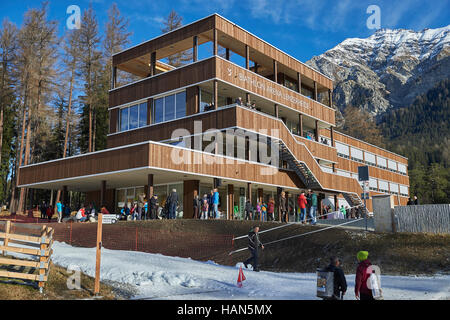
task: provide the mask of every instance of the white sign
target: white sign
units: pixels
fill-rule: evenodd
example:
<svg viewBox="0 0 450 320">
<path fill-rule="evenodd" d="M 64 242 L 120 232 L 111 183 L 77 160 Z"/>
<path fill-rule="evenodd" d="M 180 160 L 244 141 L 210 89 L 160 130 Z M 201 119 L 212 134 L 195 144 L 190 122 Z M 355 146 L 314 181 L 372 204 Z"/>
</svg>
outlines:
<svg viewBox="0 0 450 320">
<path fill-rule="evenodd" d="M 117 222 L 117 216 L 114 214 L 103 214 L 102 219 L 102 223 L 105 224 L 113 224 Z"/>
</svg>

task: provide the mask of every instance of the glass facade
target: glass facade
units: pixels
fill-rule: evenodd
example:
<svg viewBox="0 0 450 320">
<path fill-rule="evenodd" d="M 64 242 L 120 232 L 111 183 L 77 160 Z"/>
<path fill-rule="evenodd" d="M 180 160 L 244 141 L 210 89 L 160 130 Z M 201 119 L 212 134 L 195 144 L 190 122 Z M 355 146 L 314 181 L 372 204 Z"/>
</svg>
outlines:
<svg viewBox="0 0 450 320">
<path fill-rule="evenodd" d="M 157 123 L 176 119 L 181 118 L 186 116 L 186 91 L 181 92 L 154 99 L 153 108 L 152 123 Z"/>
<path fill-rule="evenodd" d="M 138 104 L 120 109 L 119 116 L 119 131 L 125 131 L 145 126 L 147 123 L 147 104 L 146 102 Z"/>
</svg>

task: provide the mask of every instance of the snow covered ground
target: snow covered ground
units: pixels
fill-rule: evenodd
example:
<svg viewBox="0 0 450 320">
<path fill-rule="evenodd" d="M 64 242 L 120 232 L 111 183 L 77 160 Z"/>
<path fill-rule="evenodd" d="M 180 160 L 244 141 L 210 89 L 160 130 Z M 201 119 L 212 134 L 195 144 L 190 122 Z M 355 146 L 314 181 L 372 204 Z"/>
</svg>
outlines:
<svg viewBox="0 0 450 320">
<path fill-rule="evenodd" d="M 234 267 L 219 265 L 211 261 L 201 262 L 185 258 L 174 257 L 131 251 L 108 250 L 103 248 L 101 264 L 101 281 L 110 280 L 136 288 L 136 294 L 133 298 L 170 299 L 221 299 L 225 300 L 236 299 L 270 299 L 306 300 L 317 299 L 315 295 L 316 275 L 312 273 L 280 273 L 260 271 L 259 273 L 244 269 L 245 280 L 241 289 L 236 285 L 240 263 Z M 450 299 L 450 276 L 419 277 L 381 276 L 381 283 L 385 299 Z M 81 271 L 91 276 L 95 276 L 95 248 L 85 248 L 73 247 L 63 243 L 55 242 L 53 247 L 54 251 L 52 258 L 54 263 L 66 268 L 72 265 L 78 266 Z M 355 300 L 353 289 L 355 275 L 346 275 L 349 289 L 345 299 Z"/>
</svg>

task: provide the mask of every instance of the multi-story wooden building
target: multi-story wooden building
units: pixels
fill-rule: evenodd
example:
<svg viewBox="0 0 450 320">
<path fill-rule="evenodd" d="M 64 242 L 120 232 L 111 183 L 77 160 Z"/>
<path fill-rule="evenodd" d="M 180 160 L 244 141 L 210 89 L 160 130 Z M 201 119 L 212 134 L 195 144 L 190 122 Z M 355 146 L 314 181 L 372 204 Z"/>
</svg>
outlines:
<svg viewBox="0 0 450 320">
<path fill-rule="evenodd" d="M 70 190 L 86 192 L 86 201 L 105 204 L 113 211 L 133 201 L 139 193 L 157 194 L 163 203 L 170 189 L 176 188 L 182 200 L 178 215 L 188 218 L 193 216 L 192 201 L 195 194 L 204 195 L 217 185 L 221 197 L 220 208 L 224 218 L 232 219 L 241 216 L 246 197 L 250 197 L 254 203 L 258 200 L 276 199 L 282 189 L 286 192 L 295 211 L 296 197 L 303 190 L 312 189 L 325 204 L 360 205 L 363 191 L 357 175 L 358 166 L 369 165 L 370 195 L 386 193 L 396 194 L 397 204 L 406 204 L 409 185 L 406 158 L 335 131 L 335 111 L 332 107 L 333 81 L 329 78 L 217 14 L 207 17 L 113 55 L 113 77 L 109 94 L 109 108 L 110 130 L 107 149 L 20 167 L 19 183 L 21 187 Z M 167 57 L 186 51 L 192 55 L 192 62 L 178 67 L 168 65 L 164 62 Z M 122 83 L 126 72 L 140 79 L 130 83 Z M 235 103 L 240 96 L 244 104 Z M 373 208 L 369 199 L 367 209 Z"/>
</svg>

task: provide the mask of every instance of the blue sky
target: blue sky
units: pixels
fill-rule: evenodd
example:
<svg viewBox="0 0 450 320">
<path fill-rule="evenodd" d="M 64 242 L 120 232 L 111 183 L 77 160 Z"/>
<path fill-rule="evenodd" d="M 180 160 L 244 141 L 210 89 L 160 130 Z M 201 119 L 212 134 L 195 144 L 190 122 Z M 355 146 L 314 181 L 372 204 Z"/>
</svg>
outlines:
<svg viewBox="0 0 450 320">
<path fill-rule="evenodd" d="M 381 28 L 401 28 L 417 30 L 442 27 L 450 24 L 450 0 L 435 0 L 429 1 L 407 0 L 402 1 L 392 0 L 387 1 L 363 0 L 358 1 L 346 0 L 333 1 L 329 0 L 183 0 L 170 1 L 151 0 L 116 0 L 119 9 L 130 21 L 129 30 L 134 33 L 131 38 L 132 46 L 160 34 L 161 22 L 173 8 L 182 16 L 185 24 L 189 23 L 216 12 L 300 60 L 305 61 L 330 49 L 345 39 L 352 37 L 368 37 L 376 31 L 367 28 L 366 22 L 370 15 L 366 11 L 371 4 L 381 7 Z M 66 10 L 69 5 L 78 5 L 83 12 L 92 2 L 102 31 L 106 22 L 107 10 L 112 1 L 105 0 L 51 0 L 50 5 L 50 19 L 59 20 L 61 35 L 68 17 Z M 41 0 L 19 0 L 14 1 L 0 0 L 0 15 L 2 19 L 7 17 L 15 23 L 21 25 L 24 13 L 28 8 L 40 6 Z"/>
</svg>

